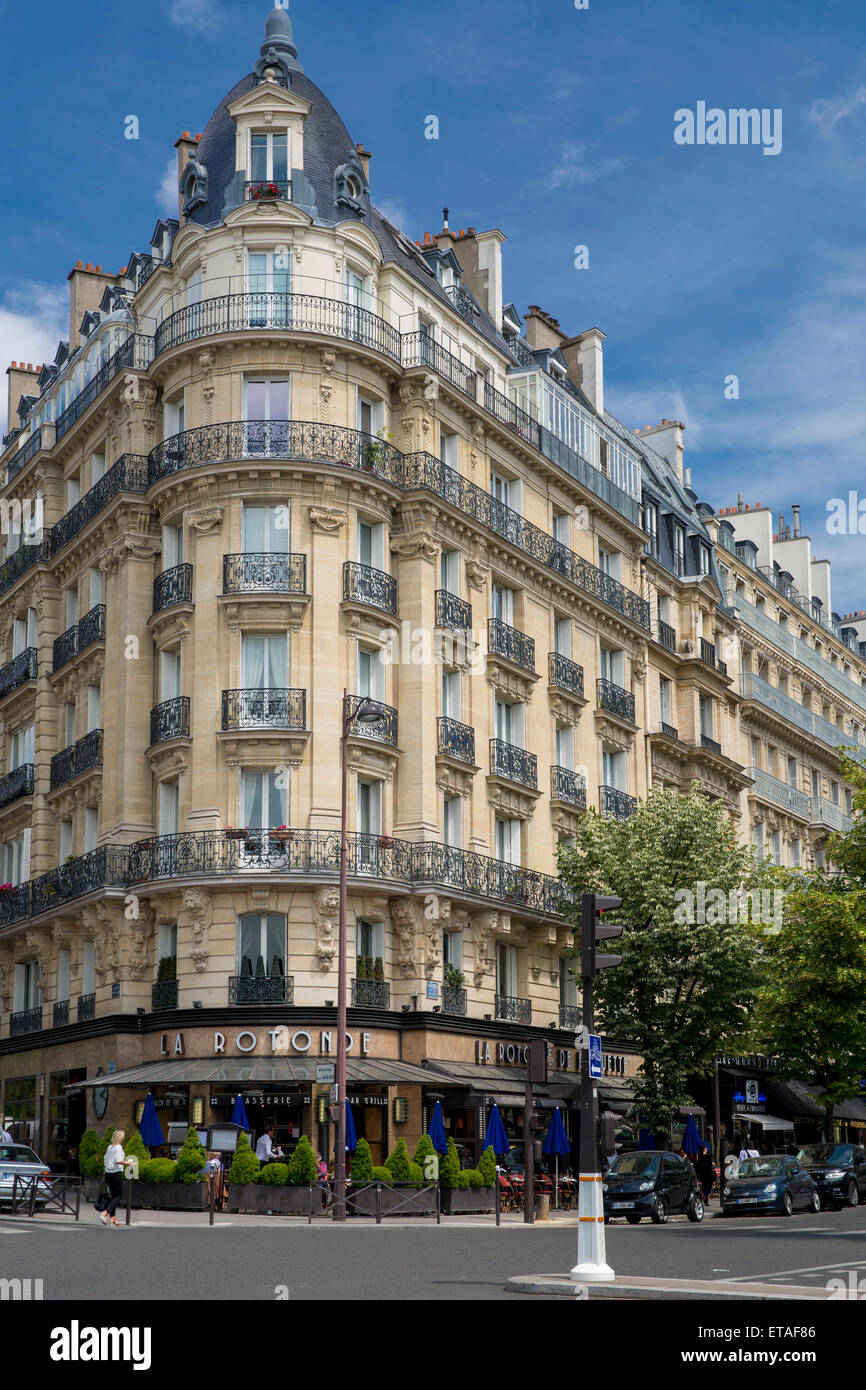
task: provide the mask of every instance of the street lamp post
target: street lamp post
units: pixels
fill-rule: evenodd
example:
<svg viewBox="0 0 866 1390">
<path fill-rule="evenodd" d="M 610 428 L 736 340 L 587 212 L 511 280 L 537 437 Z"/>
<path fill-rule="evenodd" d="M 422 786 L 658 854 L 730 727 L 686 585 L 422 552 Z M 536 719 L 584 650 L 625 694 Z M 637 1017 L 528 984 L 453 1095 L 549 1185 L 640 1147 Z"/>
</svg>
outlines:
<svg viewBox="0 0 866 1390">
<path fill-rule="evenodd" d="M 337 1097 L 337 1122 L 335 1166 L 335 1196 L 333 1220 L 346 1220 L 346 1151 L 347 995 L 347 811 L 348 769 L 347 744 L 350 726 L 358 722 L 373 723 L 382 719 L 383 711 L 380 705 L 369 699 L 355 697 L 355 707 L 345 688 L 342 695 L 340 755 L 341 763 L 341 823 L 339 867 L 338 982 L 337 1056 L 336 1067 Z"/>
</svg>

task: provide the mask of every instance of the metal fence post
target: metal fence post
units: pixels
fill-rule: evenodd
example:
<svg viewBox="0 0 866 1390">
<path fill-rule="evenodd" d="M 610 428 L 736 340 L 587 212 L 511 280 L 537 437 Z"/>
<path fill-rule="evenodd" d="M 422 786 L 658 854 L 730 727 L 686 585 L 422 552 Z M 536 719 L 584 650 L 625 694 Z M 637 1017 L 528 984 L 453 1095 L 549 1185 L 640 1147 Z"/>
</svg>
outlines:
<svg viewBox="0 0 866 1390">
<path fill-rule="evenodd" d="M 499 1178 L 499 1174 L 497 1172 L 495 1183 L 495 1223 L 498 1228 L 501 1224 L 501 1194 Z"/>
<path fill-rule="evenodd" d="M 132 1195 L 132 1179 L 127 1178 L 126 1209 L 126 1219 L 125 1223 L 127 1227 L 131 1225 Z"/>
<path fill-rule="evenodd" d="M 381 1224 L 382 1214 L 381 1206 L 382 1208 L 382 1189 L 381 1182 L 378 1182 L 376 1186 L 376 1224 Z"/>
<path fill-rule="evenodd" d="M 437 1225 L 441 1225 L 441 1195 L 438 1180 L 435 1186 L 436 1197 L 435 1195 L 436 1215 Z"/>
<path fill-rule="evenodd" d="M 34 1177 L 30 1182 L 29 1205 L 28 1215 L 32 1218 L 35 1213 L 35 1202 L 36 1192 L 39 1180 L 38 1177 Z"/>
<path fill-rule="evenodd" d="M 83 1184 L 83 1180 L 76 1184 L 76 1199 L 75 1220 L 77 1223 L 80 1219 L 80 1209 L 81 1195 Z"/>
<path fill-rule="evenodd" d="M 209 1210 L 209 1226 L 213 1226 L 214 1222 L 216 1183 L 216 1174 L 209 1174 L 209 1200 L 208 1204 Z"/>
</svg>

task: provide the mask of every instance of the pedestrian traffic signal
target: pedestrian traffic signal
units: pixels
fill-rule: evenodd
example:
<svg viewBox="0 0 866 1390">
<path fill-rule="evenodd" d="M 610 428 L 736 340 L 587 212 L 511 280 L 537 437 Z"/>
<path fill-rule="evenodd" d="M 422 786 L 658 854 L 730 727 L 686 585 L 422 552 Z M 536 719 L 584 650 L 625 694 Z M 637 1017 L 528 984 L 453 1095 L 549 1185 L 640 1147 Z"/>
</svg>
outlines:
<svg viewBox="0 0 866 1390">
<path fill-rule="evenodd" d="M 623 931 L 623 926 L 603 923 L 599 918 L 606 910 L 614 910 L 622 906 L 622 899 L 590 894 L 582 895 L 581 946 L 582 978 L 592 980 L 601 970 L 621 965 L 622 956 L 597 951 L 597 942 L 620 937 Z"/>
</svg>

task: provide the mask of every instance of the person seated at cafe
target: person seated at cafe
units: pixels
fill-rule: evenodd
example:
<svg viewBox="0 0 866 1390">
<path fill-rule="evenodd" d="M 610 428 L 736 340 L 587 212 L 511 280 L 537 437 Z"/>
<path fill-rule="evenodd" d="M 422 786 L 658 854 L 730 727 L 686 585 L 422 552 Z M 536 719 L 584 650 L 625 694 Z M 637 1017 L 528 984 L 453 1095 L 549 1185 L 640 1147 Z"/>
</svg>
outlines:
<svg viewBox="0 0 866 1390">
<path fill-rule="evenodd" d="M 259 1139 L 256 1146 L 256 1157 L 263 1163 L 272 1162 L 283 1157 L 282 1150 L 273 1144 L 275 1131 L 273 1126 L 269 1126 Z"/>
<path fill-rule="evenodd" d="M 208 1184 L 209 1198 L 212 1197 L 216 1206 L 224 1205 L 224 1196 L 222 1192 L 221 1176 L 223 1171 L 223 1164 L 218 1153 L 211 1152 L 201 1172 Z"/>
</svg>

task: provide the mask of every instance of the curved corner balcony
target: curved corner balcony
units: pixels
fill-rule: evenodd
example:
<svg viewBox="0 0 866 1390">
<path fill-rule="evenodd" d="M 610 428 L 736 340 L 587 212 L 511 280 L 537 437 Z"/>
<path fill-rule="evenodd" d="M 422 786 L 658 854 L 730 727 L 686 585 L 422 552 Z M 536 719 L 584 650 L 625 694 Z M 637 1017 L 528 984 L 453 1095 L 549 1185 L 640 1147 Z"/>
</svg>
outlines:
<svg viewBox="0 0 866 1390">
<path fill-rule="evenodd" d="M 150 742 L 151 746 L 177 738 L 190 736 L 190 697 L 179 696 L 163 702 L 151 710 L 150 723 Z"/>
<path fill-rule="evenodd" d="M 226 462 L 255 462 L 261 460 L 296 461 L 332 464 L 375 475 L 397 486 L 402 486 L 402 453 L 393 446 L 373 435 L 344 427 L 303 421 L 249 420 L 208 425 L 176 435 L 162 442 L 148 456 L 148 477 L 151 484 L 186 469 Z"/>
<path fill-rule="evenodd" d="M 306 555 L 286 553 L 244 553 L 223 556 L 223 595 L 230 595 L 248 593 L 286 593 L 300 595 L 306 594 Z"/>
<path fill-rule="evenodd" d="M 53 668 L 55 672 L 91 645 L 105 639 L 105 604 L 99 604 L 90 610 L 76 623 L 53 642 Z"/>
<path fill-rule="evenodd" d="M 153 582 L 153 614 L 180 604 L 192 602 L 192 588 L 193 566 L 187 562 L 165 569 Z"/>
<path fill-rule="evenodd" d="M 374 697 L 358 695 L 348 695 L 348 735 L 374 741 L 397 748 L 398 715 L 397 710 Z M 360 719 L 356 717 L 360 708 L 367 703 L 373 703 L 381 713 L 378 719 Z"/>
<path fill-rule="evenodd" d="M 20 766 L 4 776 L 0 780 L 0 809 L 23 796 L 33 795 L 34 767 L 32 763 Z"/>
<path fill-rule="evenodd" d="M 265 729 L 301 731 L 306 730 L 306 689 L 270 689 L 253 688 L 249 689 L 227 690 L 222 692 L 222 731 Z"/>
<path fill-rule="evenodd" d="M 0 699 L 23 685 L 37 676 L 37 649 L 33 647 L 28 647 L 20 653 L 0 671 Z"/>
<path fill-rule="evenodd" d="M 398 363 L 402 360 L 401 333 L 380 317 L 362 307 L 323 297 L 274 291 L 263 291 L 222 295 L 189 305 L 168 316 L 157 328 L 154 341 L 154 356 L 200 338 L 254 330 L 281 331 L 346 340 L 377 352 Z"/>
<path fill-rule="evenodd" d="M 343 568 L 343 601 L 363 604 L 396 616 L 398 588 L 396 578 L 373 567 L 355 562 L 345 562 Z"/>
</svg>

